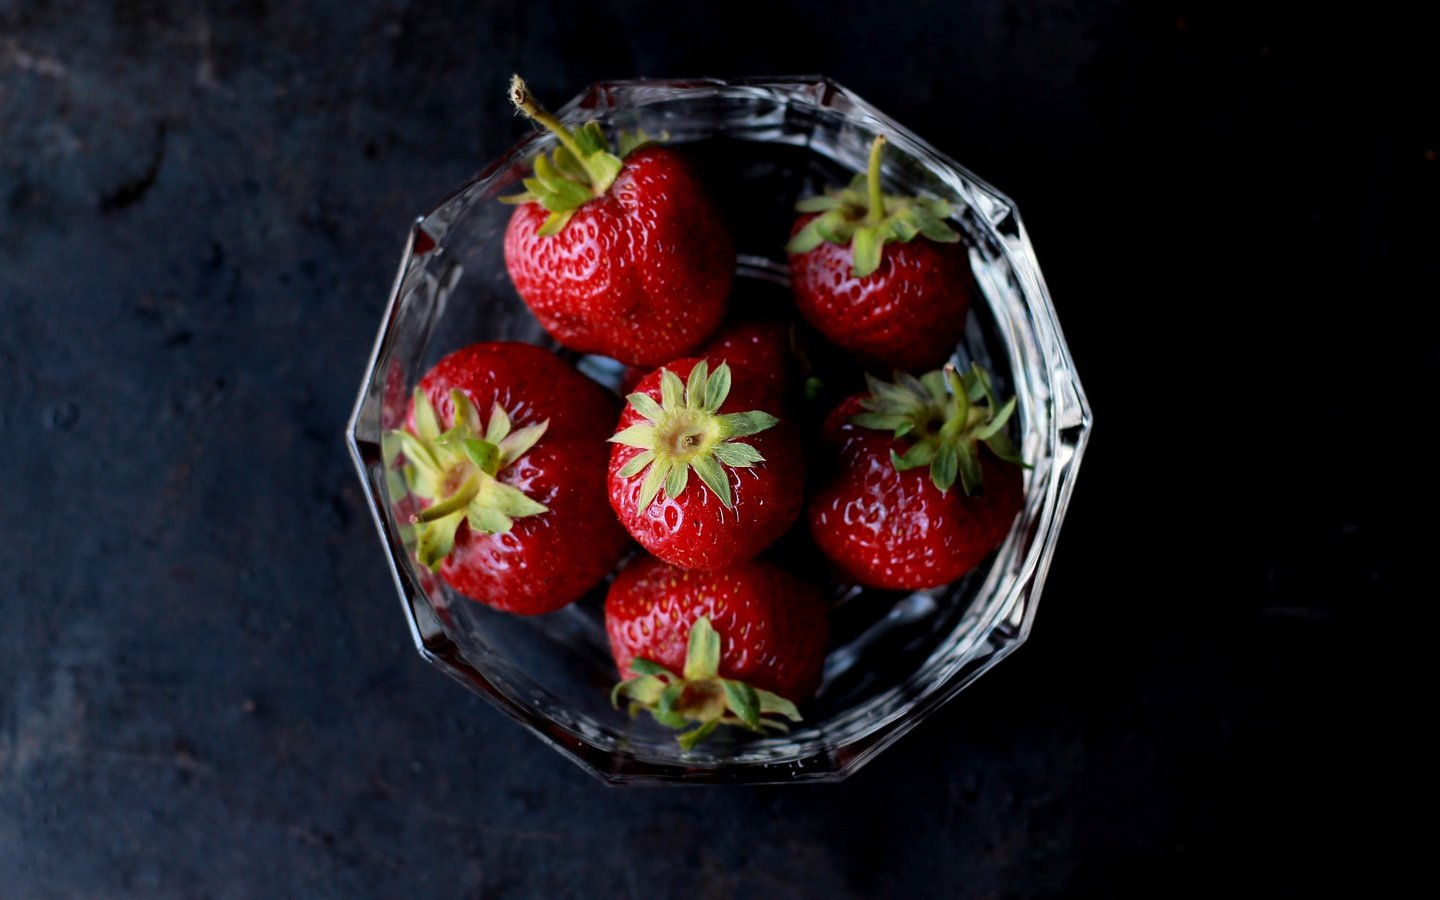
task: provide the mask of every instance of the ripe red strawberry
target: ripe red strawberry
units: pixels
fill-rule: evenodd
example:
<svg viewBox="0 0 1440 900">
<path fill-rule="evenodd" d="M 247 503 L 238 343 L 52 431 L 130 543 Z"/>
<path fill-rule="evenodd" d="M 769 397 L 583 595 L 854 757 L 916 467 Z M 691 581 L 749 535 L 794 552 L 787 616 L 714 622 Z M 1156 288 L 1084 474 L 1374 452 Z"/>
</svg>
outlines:
<svg viewBox="0 0 1440 900">
<path fill-rule="evenodd" d="M 790 374 L 792 356 L 789 327 L 778 319 L 766 318 L 741 320 L 725 324 L 697 354 L 714 362 L 730 364 L 731 369 L 749 372 L 767 388 L 772 388 L 777 401 L 784 398 Z M 643 377 L 654 369 L 626 366 L 620 371 L 619 386 L 621 394 L 631 393 Z"/>
<path fill-rule="evenodd" d="M 881 189 L 880 160 L 885 138 L 878 135 L 871 149 L 868 172 L 857 176 L 850 186 L 799 202 L 796 208 L 804 213 L 793 226 L 789 244 L 791 283 L 799 309 L 806 319 L 832 342 L 870 361 L 908 370 L 924 370 L 940 365 L 950 356 L 962 336 L 973 290 L 967 252 L 958 233 L 943 221 L 951 214 L 950 204 L 936 198 L 884 196 Z"/>
<path fill-rule="evenodd" d="M 611 571 L 629 542 L 607 505 L 602 487 L 615 404 L 608 392 L 544 349 L 516 342 L 472 344 L 444 358 L 424 376 L 412 399 L 407 429 L 389 432 L 388 438 L 406 456 L 405 482 L 424 507 L 415 517 L 418 562 L 436 571 L 458 592 L 499 609 L 527 615 L 552 611 L 576 599 Z"/>
<path fill-rule="evenodd" d="M 900 372 L 894 385 L 869 378 L 870 393 L 846 399 L 827 420 L 825 437 L 836 456 L 836 468 L 811 500 L 807 516 L 814 542 L 849 581 L 882 589 L 916 589 L 938 586 L 959 578 L 979 563 L 1004 539 L 1023 502 L 1022 462 L 1004 429 L 1014 409 L 1014 399 L 997 406 L 987 373 L 976 365 L 962 377 L 949 366 L 918 379 Z"/>
<path fill-rule="evenodd" d="M 759 716 L 772 711 L 800 720 L 792 704 L 810 698 L 820 683 L 827 640 L 827 610 L 818 589 L 772 563 L 755 561 L 714 573 L 689 572 L 646 556 L 634 561 L 614 579 L 606 599 L 606 628 L 617 667 L 624 682 L 616 687 L 615 699 L 624 696 L 672 728 L 698 722 L 698 729 L 680 737 L 687 749 L 720 724 L 742 725 L 756 731 L 768 723 Z"/>
<path fill-rule="evenodd" d="M 680 359 L 640 380 L 620 416 L 609 465 L 609 500 L 624 527 L 650 552 L 672 564 L 693 569 L 714 570 L 750 559 L 779 537 L 797 519 L 803 500 L 803 462 L 797 428 L 763 408 L 775 402 L 770 387 L 743 372 L 720 363 L 711 374 L 708 360 Z"/>
<path fill-rule="evenodd" d="M 744 372 L 754 379 L 778 401 L 784 399 L 790 374 L 792 356 L 789 327 L 781 320 L 769 318 L 735 322 L 724 326 L 698 355 L 717 363 L 727 363 L 733 372 Z"/>
<path fill-rule="evenodd" d="M 533 177 L 524 181 L 527 191 L 505 200 L 520 204 L 511 217 L 504 242 L 505 263 L 515 287 L 545 329 L 559 342 L 577 351 L 601 354 L 649 369 L 695 350 L 723 319 L 735 264 L 734 245 L 720 216 L 695 175 L 676 152 L 623 137 L 616 155 L 595 121 L 573 132 L 533 103 L 518 75 L 511 84 L 511 99 L 522 112 L 554 133 L 561 143 L 551 158 L 536 157 Z"/>
</svg>

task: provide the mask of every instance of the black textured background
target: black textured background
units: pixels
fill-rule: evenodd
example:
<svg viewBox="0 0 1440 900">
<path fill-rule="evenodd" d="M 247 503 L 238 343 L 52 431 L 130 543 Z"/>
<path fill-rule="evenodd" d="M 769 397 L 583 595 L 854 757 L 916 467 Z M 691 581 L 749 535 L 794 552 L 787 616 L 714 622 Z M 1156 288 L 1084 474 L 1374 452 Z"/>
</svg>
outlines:
<svg viewBox="0 0 1440 900">
<path fill-rule="evenodd" d="M 1383 737 L 1354 678 L 1383 658 L 1358 637 L 1374 624 L 1404 631 L 1384 501 L 1423 482 L 1390 420 L 1407 385 L 1435 383 L 1437 135 L 1434 68 L 1418 50 L 1429 29 L 1371 4 L 1328 18 L 1314 5 L 1080 2 L 808 2 L 758 7 L 547 2 L 0 0 L 0 830 L 0 897 L 651 896 L 656 897 L 1170 895 L 1273 878 L 1325 885 L 1357 859 L 1343 808 L 1372 790 L 1357 749 Z M 409 221 L 523 133 L 501 97 L 512 69 L 555 102 L 607 76 L 827 72 L 1019 200 L 1096 412 L 1097 427 L 1031 644 L 845 785 L 788 789 L 608 790 L 419 660 L 411 648 L 341 436 Z"/>
</svg>

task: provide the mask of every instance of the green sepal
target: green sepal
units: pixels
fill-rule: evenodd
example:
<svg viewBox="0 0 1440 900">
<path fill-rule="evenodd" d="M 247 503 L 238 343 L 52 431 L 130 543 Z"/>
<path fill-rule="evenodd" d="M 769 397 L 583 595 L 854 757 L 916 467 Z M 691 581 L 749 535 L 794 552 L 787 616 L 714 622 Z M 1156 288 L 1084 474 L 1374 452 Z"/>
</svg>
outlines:
<svg viewBox="0 0 1440 900">
<path fill-rule="evenodd" d="M 954 483 L 959 469 L 959 453 L 958 448 L 954 443 L 946 442 L 938 447 L 934 454 L 934 459 L 930 467 L 930 473 L 933 485 L 943 493 L 947 492 Z M 971 485 L 967 482 L 964 486 L 967 494 L 971 493 Z"/>
<path fill-rule="evenodd" d="M 683 695 L 686 686 L 684 680 L 677 680 L 666 685 L 661 691 L 654 706 L 651 710 L 653 716 L 662 724 L 672 728 L 683 728 L 687 719 L 677 708 Z"/>
<path fill-rule="evenodd" d="M 568 223 L 574 214 L 574 210 L 559 212 L 553 212 L 536 232 L 539 237 L 549 237 L 559 233 Z"/>
<path fill-rule="evenodd" d="M 913 425 L 910 420 L 901 414 L 885 414 L 870 412 L 853 415 L 851 421 L 863 427 L 875 430 L 894 431 L 906 426 Z"/>
<path fill-rule="evenodd" d="M 668 477 L 669 471 L 673 463 L 667 460 L 656 459 L 648 468 L 638 500 L 638 510 L 644 512 L 654 500 Z"/>
<path fill-rule="evenodd" d="M 785 246 L 786 253 L 793 255 L 797 255 L 809 252 L 825 242 L 825 237 L 820 233 L 821 221 L 819 217 L 811 220 L 792 236 Z"/>
<path fill-rule="evenodd" d="M 864 411 L 851 416 L 849 422 L 861 428 L 890 432 L 895 439 L 910 441 L 903 451 L 890 450 L 891 463 L 898 472 L 928 466 L 931 483 L 944 494 L 958 481 L 968 496 L 984 489 L 979 447 L 983 443 L 998 460 L 1028 468 L 1005 430 L 1016 409 L 1016 399 L 1012 397 L 1003 404 L 997 402 L 989 373 L 977 364 L 962 374 L 950 365 L 918 377 L 897 371 L 891 383 L 866 375 L 869 392 L 859 403 Z"/>
<path fill-rule="evenodd" d="M 758 730 L 760 726 L 760 705 L 756 690 L 746 683 L 730 680 L 723 680 L 722 684 L 725 692 L 727 705 L 749 729 Z"/>
<path fill-rule="evenodd" d="M 444 496 L 415 515 L 414 520 L 418 523 L 427 523 L 435 521 L 457 512 L 463 512 L 480 491 L 482 473 L 474 472 L 460 484 L 454 493 Z"/>
<path fill-rule="evenodd" d="M 892 448 L 890 456 L 893 466 L 898 472 L 922 466 L 928 466 L 935 460 L 937 449 L 937 444 L 933 442 L 917 441 L 910 446 L 903 455 L 898 455 Z"/>
<path fill-rule="evenodd" d="M 646 418 L 653 422 L 658 422 L 663 415 L 663 407 L 647 394 L 639 393 L 633 393 L 627 396 L 628 403 Z"/>
<path fill-rule="evenodd" d="M 527 188 L 537 196 L 537 202 L 548 211 L 559 212 L 576 209 L 595 196 L 587 184 L 570 180 L 544 156 L 537 156 L 534 165 L 535 179 L 526 181 Z"/>
<path fill-rule="evenodd" d="M 656 438 L 656 427 L 652 424 L 636 424 L 626 428 L 607 439 L 609 442 L 639 448 L 648 448 L 654 445 Z"/>
<path fill-rule="evenodd" d="M 661 376 L 662 408 L 668 411 L 678 411 L 681 407 L 688 406 L 685 402 L 685 386 L 676 374 L 668 369 L 662 369 Z"/>
<path fill-rule="evenodd" d="M 791 721 L 798 722 L 803 720 L 795 704 L 789 700 L 779 695 L 769 691 L 757 689 L 756 693 L 759 701 L 761 715 L 778 714 L 783 716 Z"/>
<path fill-rule="evenodd" d="M 852 275 L 861 279 L 873 273 L 881 266 L 884 245 L 889 242 L 905 243 L 921 237 L 940 243 L 954 243 L 961 240 L 961 234 L 944 221 L 954 213 L 951 204 L 941 198 L 887 195 L 880 190 L 881 152 L 886 140 L 878 135 L 872 145 L 867 171 L 856 175 L 848 186 L 829 190 L 825 194 L 800 200 L 794 205 L 797 212 L 818 214 L 792 236 L 784 249 L 792 256 L 809 252 L 825 242 L 850 246 L 852 254 Z"/>
<path fill-rule="evenodd" d="M 598 122 L 589 121 L 584 123 L 574 131 L 575 142 L 582 152 L 580 156 L 580 160 L 599 152 L 605 152 L 609 150 L 609 144 Z"/>
<path fill-rule="evenodd" d="M 452 423 L 451 430 L 466 434 L 475 434 L 480 432 L 480 421 L 478 413 L 468 397 L 461 391 L 452 388 L 449 395 L 452 403 Z M 490 431 L 496 427 L 493 421 L 494 410 L 499 408 L 497 403 L 492 409 L 492 425 L 485 433 L 485 440 L 493 442 Z M 508 430 L 509 424 L 506 417 L 503 427 Z M 504 412 L 500 409 L 500 415 L 504 417 Z"/>
<path fill-rule="evenodd" d="M 853 237 L 854 226 L 848 222 L 842 210 L 835 210 L 818 217 L 815 222 L 816 232 L 821 239 L 833 243 L 845 243 L 849 237 Z"/>
<path fill-rule="evenodd" d="M 496 534 L 511 531 L 515 519 L 548 513 L 546 506 L 496 478 L 504 469 L 531 449 L 546 434 L 548 420 L 515 429 L 507 413 L 498 403 L 492 406 L 488 426 L 482 431 L 479 415 L 468 397 L 457 389 L 450 392 L 452 411 L 450 427 L 442 432 L 438 414 L 422 390 L 416 389 L 413 399 L 414 432 L 400 428 L 387 432 L 384 439 L 404 460 L 404 485 L 412 495 L 428 503 L 410 518 L 417 562 L 435 571 L 452 550 L 459 526 L 464 521 L 476 533 Z"/>
<path fill-rule="evenodd" d="M 414 467 L 420 467 L 438 477 L 439 473 L 439 463 L 435 458 L 426 442 L 407 431 L 401 430 L 394 430 L 386 433 L 394 438 L 399 450 L 405 459 Z"/>
<path fill-rule="evenodd" d="M 404 473 L 402 441 L 392 432 L 383 432 L 381 438 L 382 458 L 384 462 L 385 485 L 388 497 L 398 498 L 404 495 L 408 488 Z"/>
<path fill-rule="evenodd" d="M 608 152 L 598 152 L 589 160 L 594 174 L 594 197 L 603 196 L 609 189 L 623 169 L 623 161 L 617 156 Z"/>
<path fill-rule="evenodd" d="M 453 547 L 455 535 L 461 522 L 465 520 L 466 514 L 463 509 L 442 518 L 426 523 L 423 527 L 417 526 L 415 530 L 417 543 L 416 553 L 418 562 L 433 571 L 438 571 L 443 561 Z"/>
<path fill-rule="evenodd" d="M 668 669 L 656 663 L 644 658 L 637 658 L 631 661 L 630 667 L 632 671 L 642 674 L 660 676 L 671 676 L 673 679 L 673 673 Z"/>
<path fill-rule="evenodd" d="M 721 443 L 716 446 L 713 452 L 716 459 L 725 465 L 735 468 L 751 468 L 755 463 L 764 461 L 763 456 L 750 445 L 741 443 Z"/>
<path fill-rule="evenodd" d="M 698 457 L 690 462 L 690 467 L 694 469 L 701 480 L 719 500 L 726 509 L 733 509 L 734 504 L 728 476 L 724 472 L 721 464 L 713 457 Z"/>
<path fill-rule="evenodd" d="M 705 409 L 708 396 L 709 369 L 707 360 L 701 358 L 692 368 L 684 388 L 685 407 L 689 409 L 696 410 Z M 729 370 L 727 366 L 726 371 L 728 380 Z"/>
<path fill-rule="evenodd" d="M 672 498 L 679 497 L 687 485 L 690 466 L 673 465 L 666 476 L 663 488 L 667 496 Z"/>
<path fill-rule="evenodd" d="M 629 460 L 616 474 L 621 478 L 630 478 L 644 470 L 654 459 L 654 451 L 644 450 Z"/>
<path fill-rule="evenodd" d="M 716 411 L 728 396 L 732 386 L 732 373 L 728 365 L 722 365 L 716 369 L 715 373 L 709 378 L 705 393 L 705 399 L 702 404 L 703 408 L 712 411 Z"/>
<path fill-rule="evenodd" d="M 958 443 L 953 445 L 957 458 L 959 474 L 964 491 L 968 495 L 972 495 L 980 490 L 982 480 L 980 463 L 978 454 L 975 444 Z"/>
<path fill-rule="evenodd" d="M 537 444 L 544 435 L 548 429 L 549 419 L 517 429 L 505 436 L 498 445 L 500 456 L 499 466 L 503 469 L 517 460 Z"/>
<path fill-rule="evenodd" d="M 729 439 L 749 436 L 767 430 L 778 423 L 778 418 L 764 411 L 751 411 L 744 413 L 737 413 L 720 416 L 719 420 L 725 437 Z"/>
<path fill-rule="evenodd" d="M 983 441 L 988 440 L 1001 431 L 1013 413 L 1016 405 L 1016 398 L 1012 397 L 1004 404 L 987 425 L 977 431 L 977 438 Z"/>
<path fill-rule="evenodd" d="M 998 458 L 1026 469 L 1034 468 L 1029 464 L 1025 462 L 1020 452 L 1013 443 L 1007 433 L 1001 431 L 985 441 L 987 448 Z"/>
<path fill-rule="evenodd" d="M 641 450 L 619 469 L 617 477 L 627 479 L 645 473 L 638 497 L 638 512 L 647 509 L 661 493 L 674 500 L 687 488 L 692 472 L 727 510 L 735 505 L 726 468 L 750 468 L 765 461 L 761 453 L 749 444 L 737 441 L 776 426 L 780 419 L 761 409 L 720 415 L 719 411 L 733 388 L 733 370 L 724 362 L 712 369 L 704 358 L 693 366 L 685 382 L 669 369 L 660 370 L 661 400 L 642 393 L 630 393 L 626 402 L 646 419 L 622 429 L 607 440 Z"/>
<path fill-rule="evenodd" d="M 719 668 L 721 649 L 720 638 L 707 617 L 702 616 L 693 624 L 689 637 L 683 675 L 686 680 L 703 680 L 717 677 Z"/>
<path fill-rule="evenodd" d="M 692 623 L 682 675 L 678 675 L 650 660 L 637 656 L 628 666 L 635 676 L 617 683 L 611 690 L 611 705 L 618 709 L 622 700 L 628 700 L 631 716 L 643 708 L 660 724 L 678 731 L 677 740 L 683 750 L 689 751 L 721 725 L 740 727 L 762 735 L 768 730 L 783 732 L 788 730 L 786 724 L 771 717 L 778 716 L 793 722 L 803 721 L 793 702 L 774 693 L 756 688 L 744 682 L 719 677 L 722 641 L 707 617 L 701 616 Z"/>
<path fill-rule="evenodd" d="M 664 686 L 664 682 L 655 676 L 646 674 L 618 683 L 612 688 L 611 697 L 611 706 L 618 709 L 621 695 L 631 698 L 640 706 L 648 705 L 657 702 L 660 694 Z"/>
<path fill-rule="evenodd" d="M 617 133 L 616 144 L 618 154 L 621 159 L 625 159 L 634 152 L 644 147 L 669 141 L 670 137 L 669 131 L 663 131 L 653 137 L 642 129 L 638 129 L 633 132 L 622 130 Z"/>
<path fill-rule="evenodd" d="M 584 167 L 569 149 L 561 145 L 556 148 L 551 155 L 554 166 L 565 178 L 578 182 L 587 181 L 588 175 Z"/>
<path fill-rule="evenodd" d="M 623 159 L 635 150 L 649 142 L 646 133 L 642 130 L 634 132 L 621 131 L 617 137 L 617 148 L 619 156 Z"/>
<path fill-rule="evenodd" d="M 879 267 L 882 256 L 882 247 L 884 239 L 878 226 L 862 226 L 854 230 L 851 243 L 852 257 L 852 273 L 857 277 L 863 277 L 876 271 Z"/>
<path fill-rule="evenodd" d="M 513 526 L 513 518 L 498 510 L 481 508 L 468 512 L 466 519 L 472 530 L 484 534 L 495 534 L 508 532 Z"/>
<path fill-rule="evenodd" d="M 493 477 L 485 476 L 482 480 L 477 500 L 483 507 L 493 509 L 513 518 L 517 518 L 541 514 L 548 510 L 545 506 L 527 496 L 517 488 L 503 483 Z"/>
<path fill-rule="evenodd" d="M 552 213 L 570 212 L 577 209 L 591 198 L 582 186 L 562 179 L 555 189 L 541 194 L 538 201 L 543 208 Z M 562 190 L 559 185 L 565 186 Z"/>
<path fill-rule="evenodd" d="M 949 204 L 937 199 L 920 199 L 913 209 L 911 220 L 918 229 L 919 234 L 930 240 L 940 243 L 958 243 L 961 239 L 961 235 L 943 220 L 953 213 Z"/>
<path fill-rule="evenodd" d="M 706 738 L 722 723 L 720 719 L 708 721 L 696 728 L 677 737 L 677 741 L 683 750 L 689 751 Z"/>
<path fill-rule="evenodd" d="M 633 146 L 614 153 L 598 122 L 589 121 L 574 129 L 568 128 L 533 102 L 523 81 L 516 75 L 511 82 L 510 97 L 517 109 L 555 135 L 559 143 L 549 156 L 538 154 L 533 163 L 534 177 L 522 180 L 525 190 L 521 193 L 500 198 L 504 203 L 517 204 L 531 202 L 537 203 L 550 214 L 536 233 L 541 236 L 552 236 L 564 228 L 578 209 L 591 200 L 606 195 L 623 168 L 623 157 Z"/>
<path fill-rule="evenodd" d="M 500 458 L 500 450 L 498 446 L 487 441 L 476 439 L 464 439 L 462 444 L 467 455 L 475 465 L 488 474 L 498 471 Z"/>
<path fill-rule="evenodd" d="M 840 208 L 844 202 L 838 197 L 826 194 L 802 199 L 795 204 L 795 209 L 800 212 L 805 213 L 813 212 L 817 213 Z"/>
<path fill-rule="evenodd" d="M 415 433 L 422 441 L 433 441 L 440 436 L 441 431 L 435 410 L 423 390 L 417 387 L 413 396 L 413 416 L 416 428 Z"/>
</svg>

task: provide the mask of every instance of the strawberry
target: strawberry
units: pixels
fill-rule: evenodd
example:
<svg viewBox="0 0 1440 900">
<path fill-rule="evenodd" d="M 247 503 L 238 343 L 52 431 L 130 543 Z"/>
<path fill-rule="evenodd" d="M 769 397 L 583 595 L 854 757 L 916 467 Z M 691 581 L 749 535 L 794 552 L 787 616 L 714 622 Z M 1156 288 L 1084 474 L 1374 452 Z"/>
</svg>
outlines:
<svg viewBox="0 0 1440 900">
<path fill-rule="evenodd" d="M 977 365 L 962 376 L 950 366 L 918 378 L 898 372 L 894 384 L 868 378 L 871 392 L 846 399 L 828 418 L 824 436 L 838 464 L 812 499 L 807 513 L 811 534 L 820 551 L 852 582 L 882 589 L 918 589 L 942 585 L 958 578 L 980 563 L 1005 537 L 1024 500 L 1020 457 L 1004 429 L 1015 408 L 1015 399 L 997 406 L 988 374 Z"/>
<path fill-rule="evenodd" d="M 690 748 L 719 724 L 741 725 L 757 732 L 764 726 L 784 728 L 760 717 L 767 713 L 779 713 L 796 722 L 800 717 L 793 704 L 811 697 L 820 683 L 827 639 L 827 610 L 818 589 L 772 563 L 752 561 L 713 574 L 687 571 L 644 556 L 629 564 L 613 581 L 605 603 L 606 628 L 621 681 L 611 698 L 629 697 L 633 709 L 646 707 L 661 723 L 680 729 L 693 722 L 700 727 L 679 737 L 683 747 Z"/>
<path fill-rule="evenodd" d="M 609 499 L 622 524 L 641 545 L 662 559 L 685 568 L 714 570 L 750 559 L 779 537 L 797 518 L 803 501 L 803 462 L 797 428 L 762 408 L 775 403 L 771 387 L 721 362 L 711 373 L 708 359 L 680 359 L 642 378 L 621 414 L 609 463 Z"/>
<path fill-rule="evenodd" d="M 511 84 L 511 98 L 519 110 L 554 133 L 561 143 L 550 158 L 538 156 L 524 193 L 502 199 L 516 204 L 503 241 L 506 265 L 516 289 L 542 325 L 558 342 L 580 352 L 601 354 L 648 369 L 693 351 L 714 331 L 724 316 L 736 262 L 733 242 L 717 210 L 685 161 L 673 150 L 642 143 L 645 138 L 623 135 L 615 153 L 595 121 L 573 131 L 533 103 L 518 75 Z"/>
<path fill-rule="evenodd" d="M 629 541 L 607 506 L 602 488 L 606 459 L 605 438 L 610 434 L 615 404 L 610 394 L 544 349 L 513 341 L 474 344 L 448 355 L 424 376 L 412 399 L 407 427 L 387 435 L 406 457 L 405 479 L 422 508 L 414 517 L 417 561 L 435 571 L 456 591 L 501 610 L 529 615 L 552 611 L 576 599 L 605 576 L 624 553 Z"/>
<path fill-rule="evenodd" d="M 699 355 L 716 362 L 728 364 L 733 371 L 745 372 L 758 381 L 777 401 L 784 398 L 790 373 L 792 357 L 789 327 L 779 319 L 765 318 L 735 322 L 724 326 L 705 346 Z"/>
<path fill-rule="evenodd" d="M 789 244 L 791 283 L 798 307 L 809 323 L 836 344 L 870 361 L 897 368 L 921 370 L 938 366 L 950 356 L 962 336 L 973 289 L 967 251 L 957 232 L 943 221 L 951 214 L 951 205 L 937 198 L 888 196 L 882 193 L 880 165 L 885 138 L 877 135 L 870 152 L 868 172 L 857 176 L 849 187 L 800 201 L 796 208 L 804 214 L 794 224 Z"/>
</svg>

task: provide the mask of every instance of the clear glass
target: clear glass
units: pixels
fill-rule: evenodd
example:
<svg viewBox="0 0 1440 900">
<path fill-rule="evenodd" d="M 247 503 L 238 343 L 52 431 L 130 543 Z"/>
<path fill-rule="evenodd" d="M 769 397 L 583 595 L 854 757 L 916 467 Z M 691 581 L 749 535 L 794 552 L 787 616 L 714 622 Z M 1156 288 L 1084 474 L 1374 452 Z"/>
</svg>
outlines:
<svg viewBox="0 0 1440 900">
<path fill-rule="evenodd" d="M 607 695 L 616 678 L 603 627 L 604 584 L 564 610 L 534 618 L 507 616 L 458 595 L 413 561 L 393 511 L 405 498 L 403 481 L 387 473 L 381 442 L 383 431 L 401 424 L 409 392 L 427 368 L 454 349 L 479 340 L 521 340 L 557 349 L 512 289 L 503 264 L 502 241 L 510 210 L 495 198 L 514 191 L 536 153 L 550 150 L 554 138 L 537 131 L 415 222 L 349 428 L 349 446 L 370 502 L 414 641 L 423 656 L 495 704 L 593 774 L 611 783 L 769 783 L 840 780 L 859 768 L 1019 645 L 1027 636 L 1092 420 L 1031 246 L 1012 201 L 847 90 L 824 77 L 776 79 L 612 82 L 593 86 L 558 111 L 568 124 L 596 117 L 610 130 L 643 128 L 690 155 L 737 230 L 740 287 L 785 292 L 784 245 L 795 199 L 841 182 L 863 167 L 872 135 L 882 130 L 890 140 L 884 175 L 889 189 L 936 194 L 955 202 L 983 302 L 975 304 L 957 360 L 979 360 L 995 372 L 1002 391 L 1016 394 L 1021 447 L 1028 462 L 1025 505 L 1005 542 L 984 566 L 944 589 L 904 593 L 853 589 L 837 595 L 824 682 L 803 723 L 786 735 L 760 738 L 723 729 L 692 752 L 681 752 L 671 732 L 611 708 Z M 613 386 L 619 367 L 610 360 L 565 353 L 593 378 Z"/>
</svg>

